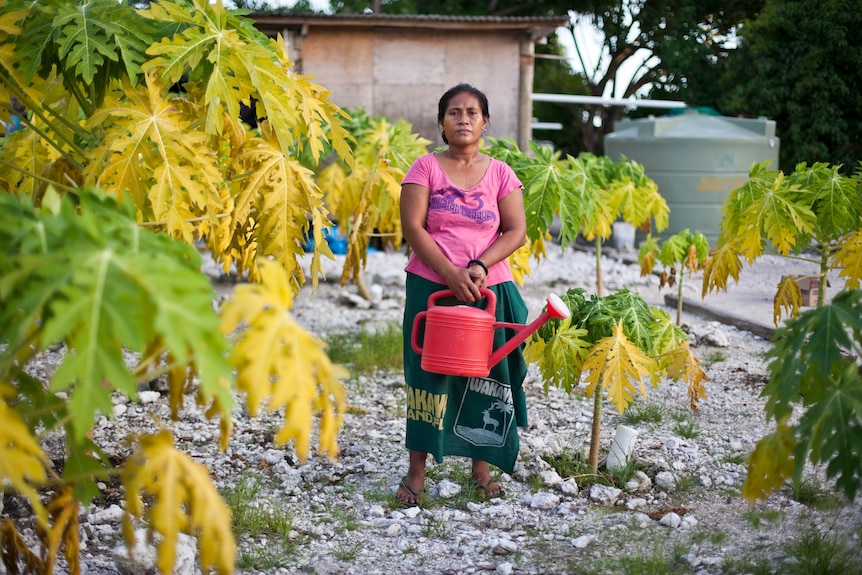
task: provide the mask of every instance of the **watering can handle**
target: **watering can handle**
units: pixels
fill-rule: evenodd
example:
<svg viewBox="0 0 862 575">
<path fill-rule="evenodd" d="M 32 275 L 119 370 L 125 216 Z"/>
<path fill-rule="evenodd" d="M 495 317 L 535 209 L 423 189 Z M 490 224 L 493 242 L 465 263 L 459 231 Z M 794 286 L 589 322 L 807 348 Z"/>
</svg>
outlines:
<svg viewBox="0 0 862 575">
<path fill-rule="evenodd" d="M 412 328 L 411 344 L 414 352 L 420 355 L 423 353 L 423 348 L 419 346 L 418 341 L 419 330 L 421 322 L 424 320 L 426 315 L 427 315 L 427 311 L 422 311 L 417 314 L 414 318 Z"/>
<path fill-rule="evenodd" d="M 496 317 L 496 297 L 494 292 L 487 288 L 480 288 L 480 293 L 487 301 L 485 309 L 492 317 Z M 439 291 L 435 292 L 429 297 L 428 304 L 429 309 L 440 299 L 448 297 L 455 297 L 455 292 L 449 289 Z M 416 323 L 414 320 L 414 326 Z"/>
</svg>

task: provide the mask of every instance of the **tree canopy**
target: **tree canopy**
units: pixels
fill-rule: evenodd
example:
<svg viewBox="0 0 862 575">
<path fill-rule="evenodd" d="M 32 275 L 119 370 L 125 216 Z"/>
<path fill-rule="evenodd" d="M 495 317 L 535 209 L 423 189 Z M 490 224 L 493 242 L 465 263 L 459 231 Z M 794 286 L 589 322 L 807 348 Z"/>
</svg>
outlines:
<svg viewBox="0 0 862 575">
<path fill-rule="evenodd" d="M 745 25 L 740 52 L 723 78 L 726 96 L 718 99 L 721 111 L 729 115 L 765 116 L 776 121 L 776 132 L 780 139 L 780 168 L 787 173 L 799 162 L 843 164 L 845 170 L 854 170 L 862 159 L 862 77 L 862 43 L 858 31 L 862 26 L 862 16 L 857 2 L 849 0 L 767 0 L 764 11 Z"/>
</svg>

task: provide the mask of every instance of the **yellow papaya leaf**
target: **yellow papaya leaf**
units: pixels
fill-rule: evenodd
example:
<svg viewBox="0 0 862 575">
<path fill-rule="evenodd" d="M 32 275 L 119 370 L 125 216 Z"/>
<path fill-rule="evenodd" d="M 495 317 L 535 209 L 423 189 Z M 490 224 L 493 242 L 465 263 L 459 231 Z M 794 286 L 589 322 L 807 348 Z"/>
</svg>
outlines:
<svg viewBox="0 0 862 575">
<path fill-rule="evenodd" d="M 846 277 L 846 288 L 851 290 L 862 287 L 862 227 L 848 234 L 838 242 L 835 258 L 836 267 L 840 268 L 839 277 Z"/>
<path fill-rule="evenodd" d="M 705 297 L 712 290 L 722 290 L 726 291 L 728 287 L 728 277 L 732 277 L 738 284 L 742 265 L 738 248 L 735 242 L 729 242 L 718 247 L 711 258 L 706 262 L 704 270 L 703 279 L 702 297 Z"/>
<path fill-rule="evenodd" d="M 39 524 L 43 527 L 47 525 L 47 513 L 34 486 L 46 482 L 46 469 L 49 464 L 46 456 L 18 413 L 4 402 L 0 401 L 0 473 L 0 484 L 10 484 L 12 488 L 27 499 L 37 517 Z"/>
<path fill-rule="evenodd" d="M 644 253 L 640 260 L 640 273 L 641 277 L 643 277 L 651 275 L 655 266 L 655 255 L 653 251 L 642 252 Z"/>
<path fill-rule="evenodd" d="M 801 291 L 799 285 L 792 275 L 788 275 L 781 278 L 778 284 L 776 293 L 774 297 L 773 317 L 775 326 L 778 326 L 782 314 L 781 309 L 783 307 L 791 317 L 796 317 L 802 304 Z"/>
<path fill-rule="evenodd" d="M 692 352 L 687 341 L 679 339 L 677 348 L 671 351 L 671 360 L 667 368 L 668 377 L 674 380 L 681 379 L 687 383 L 691 409 L 697 411 L 698 401 L 706 399 L 706 391 L 704 383 L 710 380 L 702 368 L 698 359 Z"/>
<path fill-rule="evenodd" d="M 237 387 L 245 393 L 251 414 L 255 416 L 264 404 L 270 412 L 285 409 L 285 420 L 275 439 L 279 444 L 295 439 L 297 455 L 306 460 L 312 429 L 312 418 L 319 413 L 323 414 L 320 424 L 320 448 L 332 458 L 338 453 L 335 435 L 341 426 L 346 408 L 346 393 L 340 380 L 348 375 L 343 367 L 332 364 L 325 352 L 325 343 L 304 330 L 290 315 L 293 296 L 288 276 L 278 263 L 272 260 L 259 260 L 257 264 L 261 275 L 261 283 L 238 286 L 234 296 L 222 308 L 222 333 L 229 334 L 242 324 L 245 328 L 237 337 L 233 360 L 237 370 Z"/>
<path fill-rule="evenodd" d="M 546 255 L 546 242 L 551 240 L 551 236 L 549 232 L 546 231 L 544 236 L 540 236 L 530 244 L 530 251 L 532 255 L 537 261 L 541 261 Z"/>
<path fill-rule="evenodd" d="M 133 532 L 130 516 L 141 519 L 144 515 L 143 496 L 153 499 L 147 514 L 150 527 L 163 537 L 163 542 L 159 543 L 157 565 L 161 573 L 171 573 L 174 566 L 178 533 L 183 532 L 199 538 L 201 568 L 205 574 L 211 569 L 222 575 L 233 574 L 236 548 L 231 528 L 231 513 L 213 484 L 206 467 L 194 461 L 186 454 L 176 449 L 169 431 L 163 430 L 156 434 L 141 437 L 139 448 L 128 461 L 122 477 L 126 491 L 128 515 L 124 518 L 124 530 L 128 545 L 133 542 L 129 537 Z"/>
<path fill-rule="evenodd" d="M 509 258 L 509 262 L 514 280 L 523 287 L 525 278 L 529 275 L 531 268 L 529 261 L 531 250 L 529 239 L 524 245 L 513 253 Z"/>
<path fill-rule="evenodd" d="M 612 335 L 604 338 L 595 345 L 583 365 L 583 372 L 589 372 L 586 378 L 588 395 L 593 394 L 600 380 L 607 391 L 608 398 L 621 414 L 633 399 L 634 383 L 638 383 L 642 395 L 646 397 L 647 393 L 644 384 L 644 378 L 650 378 L 658 368 L 656 362 L 630 341 L 623 332 L 623 324 L 620 320 L 615 326 Z"/>
<path fill-rule="evenodd" d="M 40 557 L 35 554 L 28 546 L 16 529 L 14 524 L 10 518 L 6 518 L 0 525 L 0 556 L 2 556 L 3 564 L 11 575 L 17 574 L 16 568 L 19 561 L 24 563 L 25 568 L 25 573 L 43 573 L 45 570 L 45 564 Z"/>
<path fill-rule="evenodd" d="M 533 336 L 527 340 L 523 353 L 524 358 L 527 364 L 538 362 L 542 358 L 546 344 L 544 340 L 535 336 Z"/>
<path fill-rule="evenodd" d="M 46 566 L 55 566 L 59 549 L 63 547 L 69 570 L 71 575 L 80 575 L 79 557 L 80 551 L 79 520 L 79 512 L 80 504 L 73 494 L 73 487 L 67 484 L 58 490 L 48 505 L 47 509 L 53 523 L 49 529 L 38 528 L 40 538 L 47 547 L 48 555 L 45 561 Z"/>
<path fill-rule="evenodd" d="M 684 263 L 684 267 L 691 273 L 695 273 L 699 269 L 700 265 L 697 250 L 697 246 L 693 244 L 688 246 L 687 251 L 686 258 Z"/>
<path fill-rule="evenodd" d="M 757 499 L 765 499 L 774 491 L 781 488 L 785 481 L 792 476 L 795 468 L 795 459 L 793 452 L 796 446 L 796 440 L 793 434 L 793 430 L 787 423 L 789 415 L 777 424 L 775 431 L 761 439 L 757 444 L 749 460 L 748 474 L 743 484 L 742 495 L 746 500 L 753 504 Z"/>
</svg>

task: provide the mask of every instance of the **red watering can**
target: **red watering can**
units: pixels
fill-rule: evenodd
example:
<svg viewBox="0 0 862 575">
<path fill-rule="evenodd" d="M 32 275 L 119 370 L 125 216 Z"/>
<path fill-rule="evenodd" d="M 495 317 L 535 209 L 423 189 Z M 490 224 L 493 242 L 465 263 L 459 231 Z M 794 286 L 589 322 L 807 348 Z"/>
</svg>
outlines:
<svg viewBox="0 0 862 575">
<path fill-rule="evenodd" d="M 441 298 L 455 296 L 452 290 L 444 290 L 433 293 L 428 300 L 428 309 L 416 315 L 412 328 L 412 349 L 422 356 L 421 365 L 423 370 L 435 373 L 462 376 L 486 377 L 494 366 L 543 325 L 552 318 L 569 318 L 570 311 L 564 302 L 554 293 L 547 298 L 547 310 L 528 325 L 495 321 L 496 299 L 494 292 L 486 288 L 480 288 L 481 293 L 488 301 L 484 309 L 464 305 L 442 306 L 433 305 Z M 502 327 L 515 329 L 517 334 L 496 350 L 492 352 L 495 329 Z M 426 323 L 423 349 L 418 343 L 419 329 L 423 319 Z"/>
</svg>

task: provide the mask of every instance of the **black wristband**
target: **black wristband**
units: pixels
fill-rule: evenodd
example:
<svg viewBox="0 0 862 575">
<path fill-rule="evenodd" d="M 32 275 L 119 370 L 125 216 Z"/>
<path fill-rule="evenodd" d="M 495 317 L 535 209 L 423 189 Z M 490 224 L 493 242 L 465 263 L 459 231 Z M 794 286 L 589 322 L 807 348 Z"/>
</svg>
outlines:
<svg viewBox="0 0 862 575">
<path fill-rule="evenodd" d="M 468 262 L 467 267 L 468 268 L 475 264 L 480 266 L 484 271 L 487 278 L 488 272 L 488 268 L 484 262 L 478 259 L 473 259 Z"/>
</svg>

